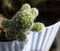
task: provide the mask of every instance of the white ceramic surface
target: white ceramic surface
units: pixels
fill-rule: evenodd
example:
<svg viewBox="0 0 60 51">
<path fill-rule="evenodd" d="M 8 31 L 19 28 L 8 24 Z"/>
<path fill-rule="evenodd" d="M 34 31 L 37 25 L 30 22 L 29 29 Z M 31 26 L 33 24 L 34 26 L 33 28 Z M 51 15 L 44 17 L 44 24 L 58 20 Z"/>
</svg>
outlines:
<svg viewBox="0 0 60 51">
<path fill-rule="evenodd" d="M 45 28 L 42 32 L 29 32 L 28 36 L 29 38 L 29 39 L 23 50 L 24 51 L 49 51 L 50 48 L 55 38 L 59 31 L 60 27 L 60 21 L 50 26 L 46 27 Z"/>
</svg>

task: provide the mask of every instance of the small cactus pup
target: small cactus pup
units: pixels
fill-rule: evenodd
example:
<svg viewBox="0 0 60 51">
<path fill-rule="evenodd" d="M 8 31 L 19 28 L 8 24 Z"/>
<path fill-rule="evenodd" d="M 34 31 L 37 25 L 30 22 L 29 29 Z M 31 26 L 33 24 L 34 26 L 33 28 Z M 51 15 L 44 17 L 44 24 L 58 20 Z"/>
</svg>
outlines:
<svg viewBox="0 0 60 51">
<path fill-rule="evenodd" d="M 43 30 L 45 26 L 43 23 L 37 22 L 38 23 L 34 23 L 31 30 L 34 31 L 39 32 Z"/>
<path fill-rule="evenodd" d="M 27 34 L 30 30 L 31 32 L 31 28 L 33 31 L 32 27 L 34 22 L 34 20 L 38 15 L 38 9 L 34 8 L 30 8 L 32 7 L 28 4 L 24 4 L 21 8 L 16 14 L 16 16 L 15 14 L 11 20 L 5 19 L 4 19 L 2 23 L 1 23 L 4 28 L 8 30 L 5 32 L 6 36 L 5 34 L 6 40 L 12 40 L 10 41 L 14 40 L 25 41 L 27 37 Z M 38 27 L 41 28 L 43 26 Z M 37 26 L 36 28 L 38 28 Z M 39 30 L 40 30 L 40 29 L 39 28 Z"/>
</svg>

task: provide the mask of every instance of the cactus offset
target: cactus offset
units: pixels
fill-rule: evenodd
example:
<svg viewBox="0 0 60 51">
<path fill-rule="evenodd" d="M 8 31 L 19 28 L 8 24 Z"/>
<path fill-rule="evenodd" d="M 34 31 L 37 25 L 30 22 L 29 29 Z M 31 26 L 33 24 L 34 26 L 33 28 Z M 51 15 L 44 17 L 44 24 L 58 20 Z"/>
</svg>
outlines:
<svg viewBox="0 0 60 51">
<path fill-rule="evenodd" d="M 31 30 L 34 31 L 38 32 L 43 30 L 45 26 L 43 23 L 37 22 L 38 23 L 34 23 L 34 25 L 33 25 Z"/>
</svg>

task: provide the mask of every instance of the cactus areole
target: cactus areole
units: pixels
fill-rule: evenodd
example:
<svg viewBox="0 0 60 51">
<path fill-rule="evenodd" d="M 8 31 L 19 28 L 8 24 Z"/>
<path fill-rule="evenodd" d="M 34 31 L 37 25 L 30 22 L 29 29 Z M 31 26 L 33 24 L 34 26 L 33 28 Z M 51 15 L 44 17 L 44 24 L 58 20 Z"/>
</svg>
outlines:
<svg viewBox="0 0 60 51">
<path fill-rule="evenodd" d="M 38 9 L 34 8 L 30 8 L 32 7 L 30 5 L 26 3 L 27 4 L 24 4 L 21 8 L 16 14 L 16 16 L 15 14 L 11 20 L 5 19 L 4 19 L 2 23 L 1 23 L 5 30 L 6 28 L 7 31 L 5 33 L 6 40 L 10 40 L 13 41 L 14 40 L 25 41 L 27 37 L 27 33 L 30 31 L 37 31 L 37 32 L 42 30 L 44 28 L 44 24 L 40 23 L 36 23 L 36 24 L 35 26 L 34 20 L 38 15 L 39 11 L 38 13 Z M 42 29 L 42 27 L 43 27 L 43 28 Z M 0 35 L 1 35 L 1 34 L 0 33 Z"/>
</svg>

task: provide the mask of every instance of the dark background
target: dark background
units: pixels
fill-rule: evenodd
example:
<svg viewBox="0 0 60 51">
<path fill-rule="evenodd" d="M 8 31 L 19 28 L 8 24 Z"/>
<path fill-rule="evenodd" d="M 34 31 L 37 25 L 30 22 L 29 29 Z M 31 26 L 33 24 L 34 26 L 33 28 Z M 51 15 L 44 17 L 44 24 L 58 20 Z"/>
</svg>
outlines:
<svg viewBox="0 0 60 51">
<path fill-rule="evenodd" d="M 42 22 L 47 26 L 48 26 L 55 23 L 56 22 L 60 20 L 60 0 L 6 0 L 4 1 L 5 0 L 0 0 L 0 14 L 2 14 L 6 17 L 10 19 L 11 19 L 14 14 L 19 10 L 24 3 L 28 3 L 33 7 L 37 7 L 39 10 L 39 15 L 36 19 L 36 20 L 34 21 L 39 22 L 37 21 Z M 11 6 L 9 8 L 9 3 Z M 7 1 L 7 5 L 5 2 Z"/>
</svg>

